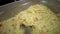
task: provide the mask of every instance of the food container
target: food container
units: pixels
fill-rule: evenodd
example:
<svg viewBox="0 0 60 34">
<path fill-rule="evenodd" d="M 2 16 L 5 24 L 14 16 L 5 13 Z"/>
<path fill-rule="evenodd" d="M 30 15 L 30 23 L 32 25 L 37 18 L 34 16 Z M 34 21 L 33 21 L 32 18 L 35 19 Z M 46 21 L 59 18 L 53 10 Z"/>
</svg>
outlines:
<svg viewBox="0 0 60 34">
<path fill-rule="evenodd" d="M 60 34 L 59 32 L 60 32 L 60 28 L 59 25 L 60 25 L 60 23 L 58 18 L 60 17 L 56 16 L 56 14 L 60 13 L 60 1 L 59 0 L 20 0 L 20 1 L 16 1 L 5 5 L 0 6 L 0 34 Z M 47 17 L 46 20 L 45 20 L 45 17 L 43 17 L 44 19 L 42 21 L 39 21 L 43 23 L 40 24 L 40 23 L 37 24 L 37 23 L 34 23 L 35 24 L 35 26 L 33 25 L 33 22 L 31 21 L 32 24 L 29 23 L 28 24 L 26 24 L 25 23 L 23 24 L 19 20 L 16 20 L 17 19 L 17 16 L 20 12 L 24 11 L 23 13 L 25 12 L 25 10 L 27 10 L 30 6 L 36 5 L 36 4 L 43 4 L 43 5 L 41 5 L 42 6 L 45 7 L 45 6 L 49 8 L 46 8 L 46 11 L 48 11 L 46 12 L 47 14 L 46 15 L 47 15 Z M 25 15 L 25 14 L 29 16 L 28 14 L 25 13 L 25 14 L 22 14 L 22 15 Z M 46 27 L 44 26 L 42 27 L 43 24 L 46 25 Z M 49 11 L 53 12 L 52 14 L 51 13 L 49 13 Z M 55 19 L 56 18 L 56 21 L 55 20 L 52 20 L 52 19 Z M 50 16 L 49 19 L 48 19 L 48 16 Z M 52 24 L 49 23 L 52 21 Z M 48 23 L 46 24 L 46 23 L 45 23 L 47 21 Z M 36 27 L 36 29 L 32 29 Z M 9 25 L 13 24 L 12 26 Z M 16 16 L 16 19 L 15 19 L 15 16 Z M 3 25 L 1 25 L 1 22 Z M 37 7 L 36 9 L 38 9 Z M 45 21 L 44 23 L 43 21 Z M 1 26 L 3 26 L 2 28 Z M 14 28 L 12 26 L 14 26 Z M 11 29 L 11 31 L 9 29 Z M 48 29 L 49 31 L 47 31 Z M 51 18 L 51 21 L 50 18 Z M 21 16 L 19 18 L 20 18 Z M 38 17 L 40 17 L 38 16 Z M 12 21 L 11 20 L 12 19 Z M 57 22 L 55 23 L 55 22 Z M 16 24 L 14 25 L 14 24 Z M 47 25 L 47 24 L 49 24 Z M 54 24 L 52 25 L 52 24 Z M 30 25 L 32 25 L 30 26 Z M 20 27 L 22 27 L 20 28 Z M 50 27 L 48 28 L 48 27 Z M 40 29 L 40 28 L 42 28 Z M 49 30 L 49 29 L 51 29 Z M 50 31 L 50 30 L 52 30 Z M 42 9 L 42 8 L 41 9 Z M 30 10 L 30 9 L 29 9 Z M 33 10 L 34 10 L 34 9 Z M 42 11 L 43 12 L 43 11 Z M 48 12 L 48 13 L 47 12 Z M 44 13 L 45 14 L 45 13 Z M 49 14 L 49 15 L 48 14 Z M 51 15 L 50 14 L 51 14 Z M 36 15 L 37 16 L 37 15 Z M 44 16 L 44 15 L 43 15 Z M 25 18 L 25 17 L 24 17 Z M 28 17 L 27 17 L 28 18 Z M 42 18 L 42 17 L 41 18 Z M 52 17 L 53 17 L 53 18 Z M 29 20 L 29 19 L 28 19 Z M 48 19 L 48 20 L 47 19 Z M 49 20 L 50 20 L 50 21 Z M 18 22 L 19 21 L 19 22 Z M 20 22 L 20 23 L 19 23 Z M 21 24 L 22 24 L 22 25 Z M 41 24 L 42 24 L 42 25 Z M 44 27 L 45 27 L 45 28 Z M 9 30 L 9 31 L 8 30 Z M 45 32 L 46 31 L 46 32 Z M 4 33 L 3 33 L 4 32 Z"/>
</svg>

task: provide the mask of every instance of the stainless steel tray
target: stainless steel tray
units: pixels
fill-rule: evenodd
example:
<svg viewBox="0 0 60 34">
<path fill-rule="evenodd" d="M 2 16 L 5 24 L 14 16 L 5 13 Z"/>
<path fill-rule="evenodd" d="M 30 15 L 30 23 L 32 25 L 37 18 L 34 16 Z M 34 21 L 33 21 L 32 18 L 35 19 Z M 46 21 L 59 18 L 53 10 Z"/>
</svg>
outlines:
<svg viewBox="0 0 60 34">
<path fill-rule="evenodd" d="M 19 13 L 20 11 L 17 11 L 23 8 L 29 7 L 26 5 L 26 7 L 21 5 L 22 3 L 26 2 L 23 0 L 23 2 L 20 1 L 17 1 L 8 4 L 0 6 L 0 19 L 3 18 L 2 20 L 0 20 L 0 21 L 3 21 L 5 17 L 9 17 L 5 19 L 5 20 L 10 18 Z M 48 7 L 56 14 L 60 13 L 60 1 L 57 1 L 57 0 L 37 0 L 37 2 L 44 4 Z M 34 1 L 35 2 L 35 0 Z M 3 18 L 4 17 L 4 18 Z"/>
</svg>

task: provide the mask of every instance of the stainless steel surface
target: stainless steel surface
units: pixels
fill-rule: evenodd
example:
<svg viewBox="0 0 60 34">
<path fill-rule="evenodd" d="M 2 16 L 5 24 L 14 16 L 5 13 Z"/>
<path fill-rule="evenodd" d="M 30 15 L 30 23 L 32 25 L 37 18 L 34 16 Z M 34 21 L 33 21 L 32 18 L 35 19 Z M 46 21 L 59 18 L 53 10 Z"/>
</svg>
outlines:
<svg viewBox="0 0 60 34">
<path fill-rule="evenodd" d="M 60 0 L 37 0 L 39 2 L 48 6 L 52 11 L 56 13 L 60 13 Z M 20 0 L 18 2 L 19 5 Z M 21 0 L 23 1 L 25 0 Z M 37 1 L 35 0 L 33 0 L 35 1 Z M 15 0 L 15 2 L 16 2 L 16 1 Z M 10 3 L 9 4 L 10 6 Z M 11 4 L 11 6 L 12 6 L 12 5 Z"/>
<path fill-rule="evenodd" d="M 53 11 L 56 13 L 60 13 L 60 0 L 41 0 L 40 2 L 46 5 Z"/>
</svg>

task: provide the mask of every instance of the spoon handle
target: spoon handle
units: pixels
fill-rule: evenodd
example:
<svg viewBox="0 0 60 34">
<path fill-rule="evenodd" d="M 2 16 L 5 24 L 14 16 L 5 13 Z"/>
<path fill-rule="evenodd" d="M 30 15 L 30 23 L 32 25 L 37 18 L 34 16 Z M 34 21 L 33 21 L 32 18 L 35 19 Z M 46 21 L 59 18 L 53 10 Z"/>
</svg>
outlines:
<svg viewBox="0 0 60 34">
<path fill-rule="evenodd" d="M 25 33 L 23 34 L 31 34 L 31 30 L 33 30 L 29 27 L 26 27 L 25 29 Z"/>
</svg>

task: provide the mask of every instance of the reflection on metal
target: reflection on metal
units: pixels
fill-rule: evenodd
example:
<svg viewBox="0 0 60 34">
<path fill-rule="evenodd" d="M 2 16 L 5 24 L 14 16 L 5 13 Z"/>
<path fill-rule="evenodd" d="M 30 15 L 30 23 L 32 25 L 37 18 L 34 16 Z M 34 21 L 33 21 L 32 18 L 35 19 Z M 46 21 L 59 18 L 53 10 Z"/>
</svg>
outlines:
<svg viewBox="0 0 60 34">
<path fill-rule="evenodd" d="M 31 2 L 28 2 L 23 4 L 21 5 L 24 6 L 30 3 Z"/>
<path fill-rule="evenodd" d="M 42 1 L 39 2 L 46 3 L 47 3 L 47 1 L 44 0 Z"/>
</svg>

